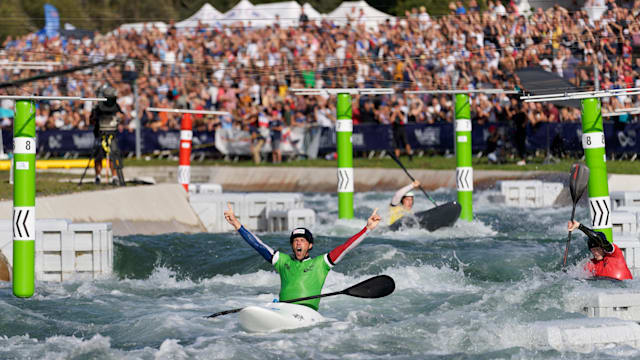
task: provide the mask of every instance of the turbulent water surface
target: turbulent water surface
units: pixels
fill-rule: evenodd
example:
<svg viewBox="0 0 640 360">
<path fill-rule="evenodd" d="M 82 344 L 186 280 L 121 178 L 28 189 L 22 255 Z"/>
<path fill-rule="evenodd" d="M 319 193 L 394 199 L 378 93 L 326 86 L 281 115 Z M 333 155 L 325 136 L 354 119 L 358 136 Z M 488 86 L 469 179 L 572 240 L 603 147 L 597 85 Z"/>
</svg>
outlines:
<svg viewBox="0 0 640 360">
<path fill-rule="evenodd" d="M 396 292 L 385 298 L 372 300 L 338 296 L 322 299 L 320 312 L 330 320 L 315 327 L 268 334 L 250 334 L 240 330 L 235 313 L 211 320 L 202 317 L 222 310 L 268 302 L 278 296 L 279 277 L 266 262 L 235 233 L 117 237 L 115 241 L 114 276 L 96 281 L 79 280 L 62 283 L 37 283 L 35 296 L 26 300 L 13 297 L 10 284 L 0 284 L 0 358 L 69 359 L 298 359 L 400 359 L 589 358 L 639 358 L 640 351 L 628 346 L 612 346 L 593 352 L 563 352 L 539 346 L 531 337 L 530 327 L 535 321 L 583 318 L 579 301 L 592 289 L 611 287 L 640 287 L 634 280 L 621 285 L 583 281 L 582 265 L 588 255 L 582 235 L 574 236 L 567 273 L 559 269 L 571 208 L 537 209 L 517 209 L 491 204 L 482 192 L 475 197 L 475 220 L 431 233 L 416 228 L 393 232 L 379 228 L 335 267 L 326 280 L 324 292 L 338 291 L 377 274 L 388 274 L 396 280 Z M 305 194 L 305 203 L 318 213 L 313 254 L 320 254 L 335 247 L 364 226 L 366 217 L 378 206 L 384 216 L 391 193 L 355 194 L 356 220 L 337 221 L 337 196 L 326 194 Z M 269 246 L 290 252 L 287 233 L 258 234 Z M 455 194 L 448 190 L 433 193 L 437 201 L 451 201 Z M 416 198 L 417 211 L 431 207 L 426 199 Z M 588 211 L 582 208 L 577 211 L 579 221 L 588 218 Z"/>
</svg>

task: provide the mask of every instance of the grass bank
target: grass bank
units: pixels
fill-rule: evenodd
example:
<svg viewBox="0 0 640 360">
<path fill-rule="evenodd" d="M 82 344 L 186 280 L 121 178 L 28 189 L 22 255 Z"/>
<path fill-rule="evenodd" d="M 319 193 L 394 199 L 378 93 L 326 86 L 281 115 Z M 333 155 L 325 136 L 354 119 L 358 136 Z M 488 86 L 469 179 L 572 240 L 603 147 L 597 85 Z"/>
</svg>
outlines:
<svg viewBox="0 0 640 360">
<path fill-rule="evenodd" d="M 96 185 L 92 183 L 93 177 L 86 177 L 82 185 L 80 187 L 77 183 L 65 182 L 60 181 L 70 179 L 70 174 L 47 172 L 38 172 L 36 175 L 36 196 L 45 196 L 72 193 L 82 191 L 90 191 L 102 189 L 108 189 L 112 187 L 109 185 Z M 0 200 L 11 200 L 13 197 L 13 185 L 9 184 L 9 171 L 0 171 Z"/>
</svg>

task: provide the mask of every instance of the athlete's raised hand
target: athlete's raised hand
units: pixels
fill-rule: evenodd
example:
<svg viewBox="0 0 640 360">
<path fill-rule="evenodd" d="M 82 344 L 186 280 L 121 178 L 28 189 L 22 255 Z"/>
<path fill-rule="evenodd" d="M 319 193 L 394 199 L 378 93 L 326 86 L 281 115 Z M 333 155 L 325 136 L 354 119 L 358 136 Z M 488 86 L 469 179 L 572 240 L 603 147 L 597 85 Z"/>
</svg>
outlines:
<svg viewBox="0 0 640 360">
<path fill-rule="evenodd" d="M 372 230 L 376 228 L 381 219 L 381 217 L 377 214 L 378 208 L 375 208 L 373 212 L 369 218 L 368 218 L 366 227 L 370 230 Z"/>
<path fill-rule="evenodd" d="M 238 219 L 236 217 L 233 211 L 232 205 L 228 201 L 227 206 L 228 204 L 228 209 L 224 211 L 224 216 L 226 221 L 237 230 L 242 226 Z"/>
</svg>

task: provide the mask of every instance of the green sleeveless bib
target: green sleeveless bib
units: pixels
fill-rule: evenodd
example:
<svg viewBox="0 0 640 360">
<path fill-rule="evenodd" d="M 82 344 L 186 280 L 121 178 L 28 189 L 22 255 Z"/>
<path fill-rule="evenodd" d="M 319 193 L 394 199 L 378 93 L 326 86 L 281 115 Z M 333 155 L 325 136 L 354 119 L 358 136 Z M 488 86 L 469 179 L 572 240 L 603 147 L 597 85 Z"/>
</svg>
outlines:
<svg viewBox="0 0 640 360">
<path fill-rule="evenodd" d="M 312 296 L 320 294 L 326 278 L 331 268 L 326 262 L 324 254 L 301 262 L 296 260 L 289 255 L 279 252 L 278 259 L 274 266 L 276 271 L 280 274 L 281 286 L 279 297 L 281 301 L 302 297 Z M 320 299 L 313 299 L 295 303 L 308 306 L 318 311 Z"/>
</svg>

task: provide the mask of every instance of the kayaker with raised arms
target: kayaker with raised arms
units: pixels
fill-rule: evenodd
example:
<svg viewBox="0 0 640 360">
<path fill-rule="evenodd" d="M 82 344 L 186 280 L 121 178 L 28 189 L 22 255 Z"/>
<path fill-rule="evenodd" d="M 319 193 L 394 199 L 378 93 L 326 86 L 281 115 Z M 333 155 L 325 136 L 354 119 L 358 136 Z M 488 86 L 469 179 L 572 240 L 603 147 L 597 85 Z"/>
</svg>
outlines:
<svg viewBox="0 0 640 360">
<path fill-rule="evenodd" d="M 588 238 L 588 247 L 594 257 L 585 265 L 585 269 L 597 277 L 608 277 L 620 280 L 625 280 L 632 279 L 632 275 L 627 266 L 626 261 L 622 252 L 618 246 L 608 241 L 604 233 L 590 229 L 576 221 L 568 221 L 568 230 L 571 232 L 577 229 L 581 230 Z"/>
<path fill-rule="evenodd" d="M 390 203 L 390 207 L 389 211 L 390 215 L 389 220 L 389 225 L 391 225 L 406 215 L 411 214 L 414 202 L 414 195 L 411 190 L 420 187 L 420 182 L 416 180 L 410 184 L 399 189 L 394 195 Z"/>
<path fill-rule="evenodd" d="M 280 276 L 281 286 L 279 296 L 281 301 L 320 294 L 327 275 L 333 266 L 343 259 L 346 254 L 361 243 L 367 234 L 377 226 L 381 219 L 376 208 L 368 219 L 365 227 L 346 241 L 328 253 L 311 258 L 309 253 L 313 247 L 314 240 L 311 232 L 305 228 L 295 228 L 290 235 L 290 242 L 293 252 L 293 256 L 274 250 L 264 243 L 254 234 L 241 225 L 234 213 L 232 206 L 228 203 L 228 210 L 224 211 L 224 216 L 228 223 L 235 228 L 245 241 L 250 245 L 267 261 L 272 264 Z M 320 299 L 312 299 L 296 303 L 318 310 Z"/>
</svg>

